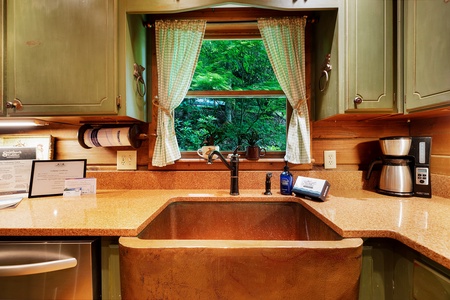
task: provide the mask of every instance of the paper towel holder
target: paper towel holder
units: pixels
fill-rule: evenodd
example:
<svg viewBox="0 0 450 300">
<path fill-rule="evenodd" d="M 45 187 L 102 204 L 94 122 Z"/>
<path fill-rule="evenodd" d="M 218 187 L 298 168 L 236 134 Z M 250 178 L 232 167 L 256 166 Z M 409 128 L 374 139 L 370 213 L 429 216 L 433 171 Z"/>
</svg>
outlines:
<svg viewBox="0 0 450 300">
<path fill-rule="evenodd" d="M 88 149 L 95 147 L 113 147 L 130 146 L 136 149 L 142 145 L 142 141 L 148 139 L 147 134 L 141 132 L 140 127 L 136 124 L 121 125 L 113 124 L 84 124 L 79 129 L 77 138 L 79 143 L 83 148 Z"/>
</svg>

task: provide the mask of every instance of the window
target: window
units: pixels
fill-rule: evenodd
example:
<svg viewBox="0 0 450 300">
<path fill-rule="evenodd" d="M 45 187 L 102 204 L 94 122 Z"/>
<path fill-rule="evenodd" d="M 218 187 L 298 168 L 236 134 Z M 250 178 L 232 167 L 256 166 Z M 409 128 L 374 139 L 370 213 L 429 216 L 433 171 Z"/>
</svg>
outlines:
<svg viewBox="0 0 450 300">
<path fill-rule="evenodd" d="M 238 145 L 248 146 L 250 135 L 256 133 L 259 145 L 268 151 L 284 153 L 286 145 L 286 120 L 287 116 L 286 103 L 286 98 L 277 81 L 261 39 L 230 39 L 213 40 L 205 39 L 202 46 L 197 67 L 187 97 L 175 111 L 175 122 L 177 138 L 181 151 L 195 151 L 203 145 L 218 144 L 222 151 L 231 151 Z"/>
<path fill-rule="evenodd" d="M 297 10 L 275 10 L 250 7 L 231 7 L 216 7 L 182 12 L 146 15 L 145 19 L 150 29 L 156 20 L 181 19 L 207 20 L 207 25 L 203 44 L 222 44 L 225 50 L 235 50 L 237 46 L 231 46 L 231 43 L 246 44 L 249 49 L 259 49 L 259 52 L 250 52 L 244 58 L 258 59 L 258 64 L 237 63 L 242 60 L 216 59 L 224 56 L 225 52 L 208 52 L 202 49 L 199 65 L 203 62 L 203 52 L 216 60 L 202 65 L 203 70 L 211 71 L 213 77 L 199 76 L 199 70 L 195 74 L 191 87 L 181 105 L 174 110 L 174 121 L 178 144 L 182 153 L 182 159 L 168 168 L 177 170 L 207 169 L 215 168 L 203 165 L 196 152 L 202 145 L 206 138 L 208 130 L 218 129 L 225 132 L 215 141 L 220 147 L 221 152 L 232 151 L 237 144 L 243 145 L 240 151 L 244 151 L 248 140 L 244 140 L 245 133 L 252 133 L 253 128 L 260 136 L 259 146 L 265 147 L 267 151 L 263 161 L 246 161 L 242 167 L 251 170 L 283 167 L 283 159 L 285 155 L 287 124 L 290 120 L 293 110 L 279 86 L 269 62 L 257 23 L 258 18 L 301 16 L 313 17 L 314 13 Z M 262 69 L 260 62 L 264 58 L 268 69 L 254 74 L 264 76 L 270 73 L 272 80 L 258 81 L 254 84 L 238 85 L 239 81 L 228 81 L 234 84 L 224 84 L 223 74 L 212 70 L 218 64 L 226 64 L 225 73 L 235 75 L 232 68 L 238 66 L 245 68 L 257 67 Z M 306 97 L 308 105 L 311 98 L 311 30 L 307 30 L 305 43 L 306 53 Z M 151 95 L 152 99 L 158 95 L 158 75 L 153 66 Z M 148 130 L 156 132 L 157 124 L 153 120 Z M 156 51 L 152 51 L 152 65 L 156 66 Z M 240 117 L 245 121 L 245 116 L 255 121 L 240 122 Z M 149 155 L 152 156 L 154 147 L 150 145 Z M 270 113 L 264 109 L 278 107 Z M 253 43 L 259 46 L 250 48 Z M 201 87 L 200 83 L 210 85 Z M 196 158 L 195 162 L 189 158 Z"/>
</svg>

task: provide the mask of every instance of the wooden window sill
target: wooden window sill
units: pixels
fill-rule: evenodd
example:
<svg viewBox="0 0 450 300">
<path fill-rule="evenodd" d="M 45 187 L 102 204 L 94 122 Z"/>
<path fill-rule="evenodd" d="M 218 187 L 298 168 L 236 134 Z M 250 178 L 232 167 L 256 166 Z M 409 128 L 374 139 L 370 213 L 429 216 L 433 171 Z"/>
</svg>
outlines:
<svg viewBox="0 0 450 300">
<path fill-rule="evenodd" d="M 195 171 L 216 171 L 221 170 L 228 171 L 227 167 L 218 159 L 211 164 L 207 164 L 206 160 L 201 158 L 182 158 L 172 165 L 167 166 L 163 168 L 155 167 L 149 165 L 148 169 L 153 171 L 157 170 L 162 171 L 172 170 Z M 282 171 L 285 164 L 283 158 L 261 158 L 258 160 L 249 160 L 244 158 L 240 158 L 239 163 L 239 171 Z M 290 170 L 308 170 L 312 169 L 312 164 L 290 165 Z"/>
</svg>

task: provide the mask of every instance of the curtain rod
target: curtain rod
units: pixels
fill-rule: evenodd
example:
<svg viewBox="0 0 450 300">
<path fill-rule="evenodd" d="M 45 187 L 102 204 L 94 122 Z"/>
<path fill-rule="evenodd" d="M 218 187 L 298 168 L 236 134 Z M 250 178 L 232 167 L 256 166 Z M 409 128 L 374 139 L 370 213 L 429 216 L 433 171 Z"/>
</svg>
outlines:
<svg viewBox="0 0 450 300">
<path fill-rule="evenodd" d="M 257 24 L 257 20 L 256 19 L 254 20 L 234 21 L 228 21 L 230 20 L 224 21 L 207 21 L 207 24 L 218 24 L 223 25 L 242 24 Z M 320 18 L 316 17 L 309 17 L 308 15 L 307 22 L 307 23 L 312 24 L 314 24 L 318 22 Z M 150 28 L 154 27 L 154 22 L 143 21 L 143 26 L 146 28 Z"/>
</svg>

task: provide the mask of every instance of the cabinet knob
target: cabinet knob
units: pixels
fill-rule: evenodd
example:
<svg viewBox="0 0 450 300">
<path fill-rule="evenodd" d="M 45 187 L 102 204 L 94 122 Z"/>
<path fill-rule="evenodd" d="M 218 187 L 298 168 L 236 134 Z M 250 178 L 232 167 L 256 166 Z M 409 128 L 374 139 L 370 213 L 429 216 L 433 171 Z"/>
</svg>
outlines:
<svg viewBox="0 0 450 300">
<path fill-rule="evenodd" d="M 356 96 L 353 101 L 354 101 L 354 104 L 357 105 L 361 104 L 363 102 L 363 98 L 360 96 Z"/>
<path fill-rule="evenodd" d="M 23 106 L 22 102 L 18 99 L 16 98 L 12 101 L 8 101 L 6 104 L 6 108 L 9 109 L 13 109 L 14 111 L 18 110 L 22 110 Z"/>
</svg>

